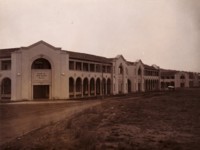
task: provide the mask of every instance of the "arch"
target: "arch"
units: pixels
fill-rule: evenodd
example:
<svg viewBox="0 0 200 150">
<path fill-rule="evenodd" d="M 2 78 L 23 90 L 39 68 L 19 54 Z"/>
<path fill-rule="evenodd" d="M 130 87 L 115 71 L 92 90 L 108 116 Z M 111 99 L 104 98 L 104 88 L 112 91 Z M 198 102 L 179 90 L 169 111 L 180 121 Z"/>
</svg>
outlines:
<svg viewBox="0 0 200 150">
<path fill-rule="evenodd" d="M 138 69 L 138 75 L 142 75 L 142 72 L 140 66 Z"/>
<path fill-rule="evenodd" d="M 180 77 L 180 79 L 185 79 L 185 76 L 182 74 Z"/>
<path fill-rule="evenodd" d="M 76 96 L 80 96 L 78 97 L 82 96 L 82 80 L 79 76 L 76 80 Z"/>
<path fill-rule="evenodd" d="M 111 93 L 111 79 L 109 77 L 107 80 L 107 94 L 110 95 Z"/>
<path fill-rule="evenodd" d="M 100 95 L 100 79 L 98 77 L 96 80 L 96 95 Z"/>
<path fill-rule="evenodd" d="M 84 78 L 83 83 L 83 94 L 84 96 L 88 96 L 88 78 Z"/>
<path fill-rule="evenodd" d="M 35 60 L 34 60 L 31 66 L 31 69 L 51 69 L 51 65 L 49 61 L 47 59 L 43 58 L 39 58 Z"/>
<path fill-rule="evenodd" d="M 91 78 L 90 81 L 90 95 L 95 95 L 95 82 L 94 78 Z"/>
<path fill-rule="evenodd" d="M 121 63 L 118 68 L 119 70 L 118 74 L 119 72 L 119 74 L 123 74 L 123 67 Z"/>
<path fill-rule="evenodd" d="M 32 98 L 35 99 L 51 99 L 51 93 L 52 85 L 51 87 L 52 81 L 52 79 L 50 78 L 52 75 L 52 66 L 48 58 L 43 58 L 46 56 L 41 55 L 40 58 L 36 57 L 36 59 L 31 59 L 33 60 L 31 66 L 31 71 L 32 77 L 36 77 L 34 78 L 32 78 Z M 38 83 L 37 80 L 40 80 L 41 83 Z M 34 75 L 36 74 L 41 74 L 38 76 Z"/>
<path fill-rule="evenodd" d="M 1 99 L 11 99 L 11 79 L 7 77 L 3 79 L 1 83 Z"/>
<path fill-rule="evenodd" d="M 106 92 L 106 80 L 107 79 L 103 78 L 102 83 L 102 92 L 105 96 Z"/>
<path fill-rule="evenodd" d="M 69 79 L 69 93 L 70 97 L 74 97 L 74 80 L 71 76 Z"/>
<path fill-rule="evenodd" d="M 128 93 L 131 93 L 131 82 L 129 78 L 128 81 Z"/>
</svg>

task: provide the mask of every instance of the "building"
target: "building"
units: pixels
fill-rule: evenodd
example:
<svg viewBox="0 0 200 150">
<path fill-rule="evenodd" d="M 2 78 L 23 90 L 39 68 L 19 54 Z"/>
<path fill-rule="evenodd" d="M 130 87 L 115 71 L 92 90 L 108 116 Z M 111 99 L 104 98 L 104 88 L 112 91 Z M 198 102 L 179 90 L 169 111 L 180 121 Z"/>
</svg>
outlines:
<svg viewBox="0 0 200 150">
<path fill-rule="evenodd" d="M 1 68 L 0 73 L 0 95 L 1 99 L 10 99 L 14 101 L 19 100 L 52 99 L 65 99 L 97 96 L 108 95 L 125 94 L 133 92 L 140 92 L 160 90 L 160 85 L 163 89 L 163 85 L 169 82 L 177 87 L 179 86 L 184 87 L 188 87 L 199 86 L 200 82 L 200 78 L 199 74 L 188 73 L 184 72 L 175 72 L 174 77 L 173 84 L 171 80 L 165 79 L 163 71 L 156 65 L 151 66 L 144 64 L 141 60 L 134 62 L 127 61 L 121 54 L 113 58 L 107 58 L 88 54 L 62 50 L 61 48 L 55 47 L 43 41 L 40 41 L 27 47 L 23 47 L 10 49 L 0 49 L 0 64 Z"/>
<path fill-rule="evenodd" d="M 198 75 L 198 73 L 188 72 L 182 71 L 170 70 L 161 69 L 160 71 L 161 73 L 161 77 L 160 81 L 161 85 L 161 90 L 167 89 L 169 87 L 167 86 L 172 86 L 176 88 L 185 88 L 200 87 L 199 73 Z"/>
</svg>

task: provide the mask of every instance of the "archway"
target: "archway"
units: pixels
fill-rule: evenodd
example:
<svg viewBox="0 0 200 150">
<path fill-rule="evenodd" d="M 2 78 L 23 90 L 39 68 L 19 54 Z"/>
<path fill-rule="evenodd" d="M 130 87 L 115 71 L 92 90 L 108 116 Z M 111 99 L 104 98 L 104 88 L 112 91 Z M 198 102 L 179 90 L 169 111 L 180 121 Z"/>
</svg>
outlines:
<svg viewBox="0 0 200 150">
<path fill-rule="evenodd" d="M 131 93 L 131 82 L 128 78 L 128 93 Z"/>
<path fill-rule="evenodd" d="M 182 74 L 180 77 L 181 81 L 180 79 L 180 87 L 184 88 L 185 86 L 185 76 Z"/>
<path fill-rule="evenodd" d="M 1 99 L 11 99 L 11 79 L 9 78 L 4 78 L 1 83 Z"/>
<path fill-rule="evenodd" d="M 95 85 L 94 78 L 91 78 L 90 81 L 90 95 L 95 95 Z"/>
<path fill-rule="evenodd" d="M 109 77 L 107 80 L 107 94 L 110 95 L 111 93 L 111 79 Z"/>
<path fill-rule="evenodd" d="M 142 74 L 141 68 L 139 68 L 138 71 L 138 76 L 141 76 Z"/>
<path fill-rule="evenodd" d="M 100 95 L 100 80 L 101 79 L 97 78 L 96 83 L 96 95 Z"/>
<path fill-rule="evenodd" d="M 74 80 L 71 76 L 69 79 L 69 93 L 70 97 L 74 97 Z"/>
<path fill-rule="evenodd" d="M 32 79 L 33 95 L 33 99 L 48 99 L 50 98 L 50 94 L 51 78 L 51 65 L 49 61 L 47 59 L 43 58 L 39 58 L 35 60 L 34 60 L 31 66 L 32 72 Z"/>
<path fill-rule="evenodd" d="M 83 94 L 84 96 L 88 96 L 88 79 L 86 77 L 83 81 Z"/>
<path fill-rule="evenodd" d="M 102 83 L 102 91 L 103 95 L 106 95 L 106 80 L 107 79 L 103 78 Z"/>
<path fill-rule="evenodd" d="M 31 68 L 34 69 L 51 69 L 51 65 L 49 61 L 43 58 L 39 58 L 35 60 L 32 64 Z"/>
<path fill-rule="evenodd" d="M 80 77 L 76 79 L 76 95 L 77 97 L 81 97 L 82 95 L 82 81 Z"/>
</svg>

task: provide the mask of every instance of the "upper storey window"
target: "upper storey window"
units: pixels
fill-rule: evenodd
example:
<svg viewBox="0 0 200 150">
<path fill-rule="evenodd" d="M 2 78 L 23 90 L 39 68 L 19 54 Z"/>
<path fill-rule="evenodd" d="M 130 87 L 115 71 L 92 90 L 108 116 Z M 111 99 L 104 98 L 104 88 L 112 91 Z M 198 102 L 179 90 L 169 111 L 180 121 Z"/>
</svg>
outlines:
<svg viewBox="0 0 200 150">
<path fill-rule="evenodd" d="M 181 74 L 180 79 L 185 79 L 185 77 L 186 76 L 182 75 Z"/>
<path fill-rule="evenodd" d="M 90 64 L 90 71 L 93 72 L 95 71 L 95 65 L 94 64 Z"/>
<path fill-rule="evenodd" d="M 119 74 L 123 74 L 123 68 L 122 63 L 119 67 Z"/>
<path fill-rule="evenodd" d="M 43 58 L 38 58 L 40 59 L 37 59 L 33 62 L 32 67 L 32 69 L 51 69 L 51 65 L 48 60 L 47 60 Z"/>
<path fill-rule="evenodd" d="M 106 66 L 102 66 L 102 69 L 103 73 L 106 73 Z"/>
<path fill-rule="evenodd" d="M 1 70 L 10 70 L 11 68 L 11 60 L 3 60 L 1 63 Z"/>
<path fill-rule="evenodd" d="M 70 70 L 74 70 L 74 61 L 69 61 L 69 68 Z"/>
<path fill-rule="evenodd" d="M 83 71 L 89 71 L 88 63 L 83 63 Z"/>
<path fill-rule="evenodd" d="M 101 72 L 101 68 L 100 64 L 96 64 L 96 72 Z"/>
<path fill-rule="evenodd" d="M 82 70 L 82 63 L 80 62 L 76 62 L 76 70 Z"/>
<path fill-rule="evenodd" d="M 141 75 L 141 68 L 139 68 L 138 71 L 138 75 Z"/>
<path fill-rule="evenodd" d="M 192 79 L 194 79 L 194 75 L 193 74 L 189 74 L 189 78 Z"/>
<path fill-rule="evenodd" d="M 107 73 L 111 73 L 112 68 L 110 67 L 112 66 L 107 66 Z"/>
</svg>

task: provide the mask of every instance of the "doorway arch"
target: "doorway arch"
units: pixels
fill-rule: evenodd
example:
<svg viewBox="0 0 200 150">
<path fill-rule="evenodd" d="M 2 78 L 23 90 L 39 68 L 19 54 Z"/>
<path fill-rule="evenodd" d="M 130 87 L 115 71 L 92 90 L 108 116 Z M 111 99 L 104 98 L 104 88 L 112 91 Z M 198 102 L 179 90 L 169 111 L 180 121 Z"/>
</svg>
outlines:
<svg viewBox="0 0 200 150">
<path fill-rule="evenodd" d="M 1 83 L 1 99 L 11 99 L 11 79 L 7 77 L 3 79 Z"/>
<path fill-rule="evenodd" d="M 33 61 L 31 66 L 32 78 L 32 95 L 33 99 L 50 99 L 51 97 L 51 84 L 52 68 L 51 64 L 47 59 L 43 58 L 38 58 Z"/>
</svg>

